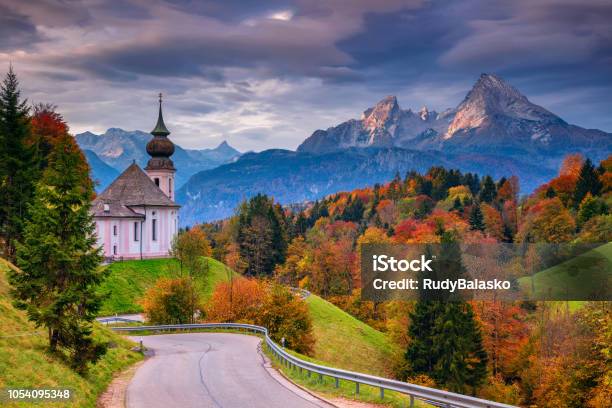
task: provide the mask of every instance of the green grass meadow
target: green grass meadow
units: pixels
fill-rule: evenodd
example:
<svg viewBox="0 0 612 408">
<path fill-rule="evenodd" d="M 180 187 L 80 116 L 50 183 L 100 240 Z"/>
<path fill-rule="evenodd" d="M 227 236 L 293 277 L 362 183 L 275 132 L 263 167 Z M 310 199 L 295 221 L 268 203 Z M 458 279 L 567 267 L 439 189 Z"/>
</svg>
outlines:
<svg viewBox="0 0 612 408">
<path fill-rule="evenodd" d="M 520 278 L 519 283 L 521 290 L 532 298 L 544 300 L 569 300 L 572 309 L 578 308 L 582 304 L 581 299 L 592 299 L 594 295 L 609 291 L 612 286 L 612 272 L 609 268 L 612 264 L 612 243 L 608 243 L 562 263 L 539 272 L 533 275 Z"/>
<path fill-rule="evenodd" d="M 188 274 L 186 268 L 181 271 L 180 265 L 176 259 L 150 259 L 146 260 L 132 260 L 113 263 L 107 266 L 110 274 L 99 290 L 108 296 L 103 304 L 100 315 L 108 315 L 134 313 L 142 312 L 140 301 L 147 289 L 154 285 L 159 277 L 175 277 Z M 195 282 L 203 301 L 208 301 L 216 284 L 229 278 L 229 273 L 236 274 L 219 261 L 211 258 L 205 258 L 209 266 L 207 272 L 201 276 L 196 276 Z"/>
</svg>

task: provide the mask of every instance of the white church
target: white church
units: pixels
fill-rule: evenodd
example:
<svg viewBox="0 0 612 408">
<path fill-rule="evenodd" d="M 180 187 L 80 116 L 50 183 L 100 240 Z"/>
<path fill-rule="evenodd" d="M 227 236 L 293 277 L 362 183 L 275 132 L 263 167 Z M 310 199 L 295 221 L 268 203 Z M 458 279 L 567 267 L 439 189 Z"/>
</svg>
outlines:
<svg viewBox="0 0 612 408">
<path fill-rule="evenodd" d="M 105 259 L 138 259 L 164 257 L 169 256 L 172 240 L 178 231 L 178 214 L 180 206 L 174 202 L 174 185 L 176 168 L 170 158 L 175 150 L 174 144 L 168 139 L 169 132 L 164 123 L 162 112 L 162 101 L 160 93 L 158 121 L 152 133 L 153 137 L 146 146 L 147 153 L 151 156 L 144 171 L 134 162 L 103 191 L 92 203 L 92 210 L 96 226 L 98 243 L 103 249 Z"/>
</svg>

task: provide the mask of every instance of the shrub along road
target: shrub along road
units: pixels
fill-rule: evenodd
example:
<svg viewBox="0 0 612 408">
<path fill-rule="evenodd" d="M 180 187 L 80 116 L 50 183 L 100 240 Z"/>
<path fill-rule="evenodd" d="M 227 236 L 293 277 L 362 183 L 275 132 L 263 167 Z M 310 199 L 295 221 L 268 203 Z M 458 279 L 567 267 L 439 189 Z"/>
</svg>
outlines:
<svg viewBox="0 0 612 408">
<path fill-rule="evenodd" d="M 154 356 L 147 361 L 138 369 L 127 390 L 127 408 L 150 408 L 176 406 L 185 407 L 225 407 L 278 408 L 293 407 L 300 408 L 331 407 L 280 377 L 273 369 L 268 368 L 263 356 L 258 352 L 259 338 L 247 335 L 224 333 L 187 333 L 176 334 L 130 337 L 137 342 L 142 340 L 145 347 L 154 352 Z"/>
</svg>

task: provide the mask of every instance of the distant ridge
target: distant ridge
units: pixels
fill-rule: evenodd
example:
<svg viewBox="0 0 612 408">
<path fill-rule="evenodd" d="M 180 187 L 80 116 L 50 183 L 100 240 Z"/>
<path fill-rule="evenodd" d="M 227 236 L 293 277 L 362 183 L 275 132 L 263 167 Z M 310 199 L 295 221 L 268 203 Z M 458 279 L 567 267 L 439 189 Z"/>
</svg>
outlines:
<svg viewBox="0 0 612 408">
<path fill-rule="evenodd" d="M 110 128 L 103 134 L 98 135 L 91 132 L 85 132 L 75 136 L 78 144 L 84 150 L 88 150 L 95 154 L 97 159 L 114 169 L 119 173 L 123 172 L 134 160 L 143 168 L 146 164 L 149 158 L 146 152 L 146 144 L 151 138 L 150 133 L 139 131 L 128 131 L 118 128 Z M 217 147 L 210 149 L 184 149 L 175 144 L 175 152 L 172 158 L 177 169 L 176 179 L 178 188 L 185 183 L 192 175 L 200 171 L 210 169 L 235 160 L 242 154 L 231 146 L 224 140 Z M 101 180 L 97 190 L 101 191 L 108 184 L 105 180 L 108 175 L 108 170 L 96 163 L 89 162 L 92 169 L 93 177 Z M 92 162 L 96 160 L 92 157 Z"/>
</svg>

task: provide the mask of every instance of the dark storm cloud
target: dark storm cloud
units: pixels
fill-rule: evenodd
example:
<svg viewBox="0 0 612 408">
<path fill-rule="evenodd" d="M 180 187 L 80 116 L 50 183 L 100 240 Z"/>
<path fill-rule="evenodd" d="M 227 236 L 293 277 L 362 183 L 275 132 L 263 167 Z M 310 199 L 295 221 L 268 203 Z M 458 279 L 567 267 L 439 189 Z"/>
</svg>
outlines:
<svg viewBox="0 0 612 408">
<path fill-rule="evenodd" d="M 33 44 L 42 40 L 34 25 L 28 17 L 15 12 L 6 6 L 0 5 L 0 51 L 8 51 L 21 48 L 28 48 Z"/>
</svg>

